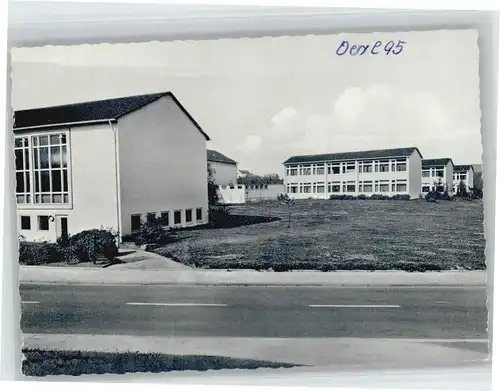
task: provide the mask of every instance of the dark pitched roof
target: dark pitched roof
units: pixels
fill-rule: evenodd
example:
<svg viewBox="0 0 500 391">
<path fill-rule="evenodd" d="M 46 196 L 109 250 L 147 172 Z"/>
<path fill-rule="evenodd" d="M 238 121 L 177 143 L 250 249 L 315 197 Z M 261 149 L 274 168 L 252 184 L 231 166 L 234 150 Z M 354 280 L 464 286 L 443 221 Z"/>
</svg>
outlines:
<svg viewBox="0 0 500 391">
<path fill-rule="evenodd" d="M 454 167 L 454 171 L 468 171 L 469 169 L 473 169 L 471 170 L 475 171 L 473 165 L 455 165 Z"/>
<path fill-rule="evenodd" d="M 431 167 L 444 166 L 448 164 L 450 161 L 454 166 L 452 159 L 448 158 L 438 158 L 436 159 L 426 159 L 422 160 L 422 167 Z"/>
<path fill-rule="evenodd" d="M 203 135 L 209 140 L 208 135 L 202 130 L 200 126 L 171 92 L 163 92 L 159 93 L 133 96 L 94 101 L 84 102 L 58 106 L 47 107 L 16 111 L 14 114 L 14 132 L 18 132 L 26 128 L 32 128 L 67 125 L 88 122 L 96 122 L 94 123 L 113 121 L 118 119 L 123 116 L 141 108 L 165 96 L 169 96 L 178 106 Z"/>
<path fill-rule="evenodd" d="M 404 157 L 409 156 L 416 151 L 422 156 L 417 147 L 409 147 L 407 148 L 386 149 L 376 150 L 362 151 L 346 152 L 326 154 L 310 155 L 292 156 L 282 164 L 304 163 L 331 161 L 365 159 L 387 158 L 396 157 Z"/>
<path fill-rule="evenodd" d="M 230 164 L 237 164 L 237 162 L 230 158 L 217 151 L 213 150 L 207 150 L 207 160 L 212 162 L 216 162 Z"/>
</svg>

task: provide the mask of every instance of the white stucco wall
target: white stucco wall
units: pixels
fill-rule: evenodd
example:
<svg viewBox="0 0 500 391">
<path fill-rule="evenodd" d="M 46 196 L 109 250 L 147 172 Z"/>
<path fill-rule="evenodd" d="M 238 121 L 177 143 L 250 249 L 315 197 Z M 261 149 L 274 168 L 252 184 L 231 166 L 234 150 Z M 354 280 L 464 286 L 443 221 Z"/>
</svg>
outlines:
<svg viewBox="0 0 500 391">
<path fill-rule="evenodd" d="M 88 126 L 80 126 L 69 129 L 55 129 L 29 133 L 30 135 L 52 133 L 68 132 L 68 137 L 69 195 L 70 205 L 62 205 L 39 204 L 35 205 L 18 205 L 19 233 L 29 240 L 41 240 L 56 241 L 58 234 L 56 230 L 56 221 L 50 222 L 48 231 L 39 231 L 38 226 L 38 216 L 66 216 L 68 223 L 68 232 L 72 235 L 83 230 L 103 227 L 118 230 L 117 207 L 117 194 L 114 145 L 114 136 L 109 124 Z M 31 216 L 31 230 L 21 230 L 20 216 Z"/>
<path fill-rule="evenodd" d="M 417 151 L 414 151 L 408 160 L 408 171 L 409 176 L 408 178 L 409 192 L 410 198 L 414 199 L 419 197 L 421 193 L 422 181 L 422 159 L 420 155 Z"/>
<path fill-rule="evenodd" d="M 246 200 L 249 201 L 275 200 L 277 200 L 278 195 L 286 193 L 286 187 L 282 184 L 270 184 L 265 188 L 246 188 Z"/>
<path fill-rule="evenodd" d="M 237 185 L 237 164 L 231 164 L 219 162 L 208 161 L 208 163 L 212 169 L 212 173 L 214 181 L 217 185 L 221 186 L 225 186 L 230 184 Z"/>
<path fill-rule="evenodd" d="M 182 220 L 180 226 L 208 223 L 207 167 L 206 148 L 206 139 L 173 100 L 167 96 L 121 118 L 118 123 L 119 145 L 120 186 L 122 229 L 123 236 L 131 232 L 131 214 L 141 214 L 144 221 L 147 213 L 159 213 L 168 211 L 170 226 L 174 225 L 174 211 L 181 210 Z M 193 209 L 193 222 L 186 225 L 185 216 L 185 209 Z M 203 207 L 203 220 L 196 222 L 195 209 Z"/>
<path fill-rule="evenodd" d="M 246 189 L 244 185 L 237 185 L 233 186 L 219 186 L 217 190 L 219 197 L 219 203 L 224 204 L 244 204 L 246 201 Z"/>
</svg>

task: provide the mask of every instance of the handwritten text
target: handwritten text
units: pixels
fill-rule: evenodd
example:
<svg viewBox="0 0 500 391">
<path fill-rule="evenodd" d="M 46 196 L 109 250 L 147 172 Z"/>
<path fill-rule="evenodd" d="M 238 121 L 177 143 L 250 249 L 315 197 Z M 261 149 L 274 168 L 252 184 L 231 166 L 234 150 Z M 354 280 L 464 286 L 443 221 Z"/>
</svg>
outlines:
<svg viewBox="0 0 500 391">
<path fill-rule="evenodd" d="M 371 44 L 358 45 L 354 44 L 349 44 L 349 41 L 343 40 L 337 49 L 336 54 L 340 56 L 346 55 L 355 56 L 361 56 L 365 54 L 372 55 L 384 54 L 387 55 L 399 55 L 403 50 L 406 42 L 401 40 L 395 41 L 389 41 L 385 43 L 381 41 L 376 41 Z"/>
</svg>

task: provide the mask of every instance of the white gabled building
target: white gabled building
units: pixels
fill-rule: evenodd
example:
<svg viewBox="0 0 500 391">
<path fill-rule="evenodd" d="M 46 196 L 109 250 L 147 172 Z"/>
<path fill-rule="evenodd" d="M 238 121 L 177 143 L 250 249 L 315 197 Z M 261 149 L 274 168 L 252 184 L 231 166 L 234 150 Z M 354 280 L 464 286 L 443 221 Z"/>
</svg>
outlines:
<svg viewBox="0 0 500 391">
<path fill-rule="evenodd" d="M 424 195 L 431 191 L 441 191 L 439 192 L 447 191 L 451 196 L 453 191 L 453 179 L 454 165 L 452 159 L 448 158 L 439 158 L 435 159 L 426 159 L 422 160 L 422 187 L 421 191 Z"/>
<path fill-rule="evenodd" d="M 209 138 L 171 92 L 166 92 L 51 107 L 15 111 L 15 146 L 16 192 L 20 233 L 28 240 L 53 240 L 65 233 L 74 234 L 83 230 L 103 227 L 114 229 L 122 236 L 137 230 L 150 213 L 160 217 L 166 226 L 187 226 L 208 223 L 207 168 L 206 142 Z"/>
<path fill-rule="evenodd" d="M 217 151 L 213 150 L 207 150 L 207 159 L 208 165 L 212 173 L 212 176 L 215 184 L 219 186 L 233 186 L 237 184 L 238 169 L 237 168 L 237 162 L 230 158 Z"/>
<path fill-rule="evenodd" d="M 326 199 L 333 195 L 368 195 L 378 194 L 390 196 L 398 194 L 407 194 L 413 199 L 418 198 L 420 194 L 421 182 L 421 166 L 422 156 L 417 147 L 403 148 L 313 155 L 293 156 L 284 162 L 285 168 L 285 185 L 286 193 L 291 197 L 297 199 L 304 199 L 311 198 Z"/>
<path fill-rule="evenodd" d="M 453 189 L 456 194 L 460 183 L 462 180 L 466 186 L 467 192 L 471 192 L 474 187 L 474 176 L 475 172 L 472 165 L 455 165 L 453 175 Z"/>
</svg>

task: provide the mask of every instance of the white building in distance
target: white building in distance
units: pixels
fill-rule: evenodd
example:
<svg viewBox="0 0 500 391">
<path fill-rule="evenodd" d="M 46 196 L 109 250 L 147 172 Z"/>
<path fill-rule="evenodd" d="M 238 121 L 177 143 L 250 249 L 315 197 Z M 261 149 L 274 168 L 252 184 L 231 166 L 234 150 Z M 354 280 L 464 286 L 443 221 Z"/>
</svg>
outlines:
<svg viewBox="0 0 500 391">
<path fill-rule="evenodd" d="M 362 194 L 368 196 L 375 194 L 391 196 L 398 194 L 408 194 L 411 199 L 419 198 L 421 189 L 421 166 L 422 156 L 417 147 L 404 148 L 310 155 L 294 156 L 285 161 L 285 186 L 286 192 L 291 198 L 300 199 L 316 198 L 321 199 L 326 199 L 333 195 L 352 195 L 357 196 Z"/>
<path fill-rule="evenodd" d="M 440 192 L 447 191 L 451 196 L 453 192 L 453 181 L 454 165 L 452 159 L 448 158 L 439 158 L 435 159 L 426 159 L 422 160 L 422 188 L 421 190 L 424 195 L 432 191 L 438 191 Z"/>
<path fill-rule="evenodd" d="M 455 194 L 458 190 L 459 184 L 463 181 L 466 187 L 467 192 L 470 192 L 474 187 L 474 177 L 475 171 L 472 165 L 455 165 L 453 175 L 453 187 Z"/>
<path fill-rule="evenodd" d="M 230 158 L 217 151 L 213 150 L 207 150 L 207 159 L 208 165 L 212 173 L 212 176 L 215 184 L 219 186 L 233 186 L 237 184 L 237 162 Z"/>
<path fill-rule="evenodd" d="M 150 213 L 161 218 L 165 226 L 178 227 L 208 223 L 208 211 L 206 141 L 210 139 L 171 92 L 152 94 L 17 111 L 14 124 L 15 145 L 16 191 L 20 234 L 28 240 L 55 240 L 64 233 L 74 234 L 84 230 L 104 227 L 115 230 L 122 236 L 135 232 Z"/>
</svg>

